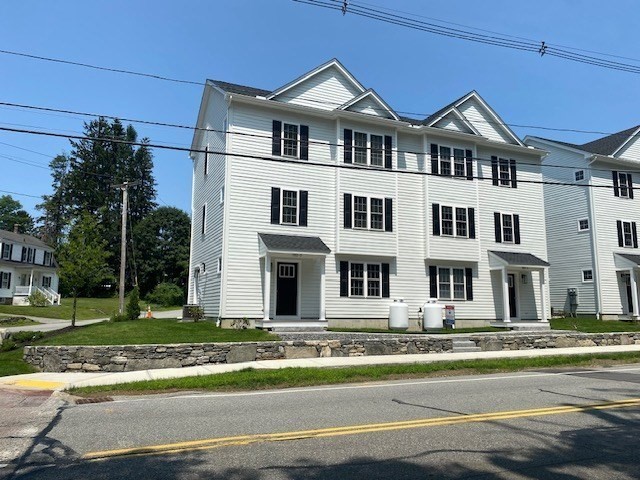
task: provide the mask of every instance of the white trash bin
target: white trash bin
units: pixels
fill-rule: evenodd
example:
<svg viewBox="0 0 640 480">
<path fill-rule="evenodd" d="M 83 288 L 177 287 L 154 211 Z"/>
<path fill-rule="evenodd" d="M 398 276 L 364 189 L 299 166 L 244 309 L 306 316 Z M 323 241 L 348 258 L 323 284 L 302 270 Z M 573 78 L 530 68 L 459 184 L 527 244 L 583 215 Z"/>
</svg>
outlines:
<svg viewBox="0 0 640 480">
<path fill-rule="evenodd" d="M 424 304 L 422 308 L 423 312 L 423 330 L 434 329 L 439 329 L 443 328 L 443 321 L 442 317 L 443 305 L 437 303 L 437 299 L 431 298 Z"/>
<path fill-rule="evenodd" d="M 394 302 L 390 305 L 389 310 L 389 329 L 402 329 L 406 330 L 409 326 L 408 309 L 408 304 L 406 304 L 402 298 L 394 299 Z"/>
</svg>

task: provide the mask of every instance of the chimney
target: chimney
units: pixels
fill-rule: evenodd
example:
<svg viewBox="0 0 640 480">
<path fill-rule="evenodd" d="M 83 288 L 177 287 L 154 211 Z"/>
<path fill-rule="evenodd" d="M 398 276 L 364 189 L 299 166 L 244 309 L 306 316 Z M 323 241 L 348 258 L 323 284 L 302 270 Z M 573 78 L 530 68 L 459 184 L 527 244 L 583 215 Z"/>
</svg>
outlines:
<svg viewBox="0 0 640 480">
<path fill-rule="evenodd" d="M 13 233 L 18 234 L 19 232 L 20 224 L 15 223 L 13 229 Z"/>
</svg>

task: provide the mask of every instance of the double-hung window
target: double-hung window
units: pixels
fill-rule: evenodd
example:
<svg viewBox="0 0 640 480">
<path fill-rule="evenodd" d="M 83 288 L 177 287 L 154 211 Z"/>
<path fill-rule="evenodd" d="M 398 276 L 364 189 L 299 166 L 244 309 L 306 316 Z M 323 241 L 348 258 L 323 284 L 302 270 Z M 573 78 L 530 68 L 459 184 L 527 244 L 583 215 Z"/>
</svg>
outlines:
<svg viewBox="0 0 640 480">
<path fill-rule="evenodd" d="M 13 246 L 12 244 L 2 243 L 1 256 L 2 259 L 9 260 L 11 259 L 12 248 Z"/>
<path fill-rule="evenodd" d="M 500 158 L 497 156 L 491 156 L 492 176 L 493 185 L 513 188 L 517 188 L 517 175 L 516 162 L 512 159 Z"/>
<path fill-rule="evenodd" d="M 308 191 L 272 187 L 271 198 L 271 223 L 294 226 L 307 226 L 308 196 Z"/>
<path fill-rule="evenodd" d="M 350 129 L 344 129 L 344 162 L 365 166 L 383 167 L 388 169 L 392 169 L 392 137 L 387 135 L 370 134 L 365 132 L 361 132 Z"/>
<path fill-rule="evenodd" d="M 451 206 L 436 204 L 432 204 L 433 224 L 433 234 L 437 236 L 445 236 L 475 239 L 475 208 Z"/>
<path fill-rule="evenodd" d="M 617 220 L 618 245 L 619 247 L 632 248 L 638 248 L 637 229 L 636 222 L 623 221 Z"/>
<path fill-rule="evenodd" d="M 364 165 L 368 164 L 368 158 L 367 134 L 359 132 L 354 132 L 354 136 L 353 140 L 354 144 L 354 163 Z"/>
<path fill-rule="evenodd" d="M 510 243 L 519 244 L 521 243 L 520 236 L 520 220 L 519 215 L 508 213 L 494 212 L 495 240 L 498 243 Z"/>
<path fill-rule="evenodd" d="M 466 298 L 465 268 L 438 267 L 438 298 L 442 299 L 465 300 Z"/>
<path fill-rule="evenodd" d="M 43 265 L 48 266 L 50 266 L 52 263 L 52 253 L 50 252 L 45 251 L 44 253 L 43 260 Z"/>
<path fill-rule="evenodd" d="M 8 289 L 11 288 L 11 273 L 9 272 L 0 272 L 0 288 L 4 289 Z"/>
<path fill-rule="evenodd" d="M 368 229 L 368 215 L 367 211 L 368 199 L 367 197 L 354 196 L 354 202 L 353 213 L 354 217 L 353 222 L 354 228 L 364 229 Z"/>
<path fill-rule="evenodd" d="M 350 297 L 381 298 L 381 264 L 350 263 Z"/>
<path fill-rule="evenodd" d="M 383 167 L 384 160 L 383 153 L 383 136 L 371 134 L 370 137 L 371 152 L 370 163 L 373 166 Z"/>
<path fill-rule="evenodd" d="M 51 288 L 51 285 L 52 277 L 48 276 L 43 276 L 42 279 L 42 287 L 45 288 Z"/>
<path fill-rule="evenodd" d="M 283 156 L 285 156 L 297 158 L 298 154 L 298 125 L 284 123 L 282 136 L 283 140 Z"/>
<path fill-rule="evenodd" d="M 432 173 L 447 176 L 453 176 L 459 178 L 465 178 L 469 180 L 473 180 L 473 150 L 441 145 L 431 143 L 430 148 L 430 152 L 432 169 Z"/>
<path fill-rule="evenodd" d="M 393 231 L 392 222 L 392 199 L 388 198 L 380 198 L 354 195 L 344 193 L 344 228 L 364 229 L 380 231 Z"/>
<path fill-rule="evenodd" d="M 499 160 L 499 181 L 501 186 L 510 186 L 510 171 L 509 160 L 501 158 Z"/>
<path fill-rule="evenodd" d="M 294 158 L 298 158 L 304 160 L 308 160 L 309 141 L 309 127 L 305 125 L 300 125 L 292 123 L 283 122 L 278 120 L 273 120 L 272 133 L 272 155 L 289 157 Z"/>
<path fill-rule="evenodd" d="M 375 230 L 384 230 L 384 204 L 383 199 L 379 198 L 370 198 L 370 208 L 371 212 L 370 217 L 370 229 Z"/>
<path fill-rule="evenodd" d="M 451 176 L 451 147 L 440 146 L 440 175 Z"/>
<path fill-rule="evenodd" d="M 631 173 L 625 172 L 612 171 L 614 194 L 616 197 L 632 199 L 634 198 L 633 177 Z"/>
</svg>

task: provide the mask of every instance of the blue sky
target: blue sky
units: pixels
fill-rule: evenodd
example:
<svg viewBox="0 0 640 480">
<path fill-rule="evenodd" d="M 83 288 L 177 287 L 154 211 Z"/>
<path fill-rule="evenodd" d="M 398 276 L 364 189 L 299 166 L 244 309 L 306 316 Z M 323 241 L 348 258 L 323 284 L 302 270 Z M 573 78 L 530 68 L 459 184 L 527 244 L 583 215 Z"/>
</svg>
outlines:
<svg viewBox="0 0 640 480">
<path fill-rule="evenodd" d="M 640 76 L 537 55 L 428 34 L 286 0 L 166 0 L 58 1 L 6 0 L 0 3 L 0 49 L 16 51 L 199 81 L 211 78 L 268 89 L 276 88 L 335 56 L 367 87 L 373 88 L 397 111 L 428 114 L 475 88 L 507 123 L 614 132 L 639 124 L 640 97 L 637 93 Z M 637 2 L 633 0 L 539 0 L 535 2 L 436 0 L 353 0 L 511 35 L 639 59 Z M 190 125 L 194 124 L 203 88 L 8 56 L 0 54 L 0 101 L 26 104 Z M 69 141 L 0 132 L 0 189 L 38 196 L 52 191 L 48 170 L 18 163 L 15 159 L 46 166 L 51 157 L 69 149 Z M 158 183 L 159 203 L 190 210 L 191 165 L 185 152 L 155 151 L 155 175 Z M 80 134 L 85 118 L 66 115 L 34 113 L 0 106 L 0 126 L 26 126 L 64 133 Z M 140 135 L 157 142 L 189 147 L 192 134 L 187 130 L 135 125 Z M 529 128 L 514 128 L 518 135 L 535 134 L 577 143 L 589 141 L 597 135 L 541 131 Z M 36 198 L 16 195 L 28 211 L 35 213 Z"/>
</svg>

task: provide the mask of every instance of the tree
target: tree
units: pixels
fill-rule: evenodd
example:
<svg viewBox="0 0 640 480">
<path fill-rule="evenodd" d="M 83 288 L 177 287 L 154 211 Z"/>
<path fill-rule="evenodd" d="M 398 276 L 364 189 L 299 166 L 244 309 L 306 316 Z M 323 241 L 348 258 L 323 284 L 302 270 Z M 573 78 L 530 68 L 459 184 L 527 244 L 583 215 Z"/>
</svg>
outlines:
<svg viewBox="0 0 640 480">
<path fill-rule="evenodd" d="M 60 246 L 58 254 L 58 261 L 60 269 L 60 280 L 71 293 L 73 298 L 73 305 L 71 325 L 75 326 L 78 293 L 97 287 L 110 273 L 108 263 L 109 253 L 107 249 L 107 241 L 104 237 L 102 230 L 94 218 L 89 214 L 85 212 L 70 230 L 67 241 Z"/>
<path fill-rule="evenodd" d="M 19 225 L 19 232 L 29 234 L 33 233 L 34 223 L 33 219 L 29 214 L 29 213 L 22 209 L 22 204 L 9 195 L 4 195 L 0 197 L 0 229 L 4 230 L 13 231 L 15 224 Z"/>
<path fill-rule="evenodd" d="M 160 207 L 153 211 L 134 228 L 133 234 L 138 273 L 138 282 L 142 296 L 144 296 L 151 292 L 155 286 L 163 282 L 169 282 L 186 289 L 189 261 L 190 237 L 190 219 L 186 212 L 174 207 Z"/>
<path fill-rule="evenodd" d="M 139 290 L 136 285 L 132 290 L 129 295 L 124 314 L 129 320 L 135 320 L 139 318 L 141 312 L 139 303 L 140 299 L 139 294 Z"/>
<path fill-rule="evenodd" d="M 64 182 L 70 163 L 70 158 L 66 155 L 62 154 L 55 157 L 49 164 L 51 170 L 53 193 L 50 195 L 44 195 L 42 203 L 35 207 L 44 213 L 38 219 L 40 225 L 39 230 L 39 235 L 41 239 L 50 245 L 57 247 L 64 237 L 65 232 L 70 222 L 70 204 L 68 196 L 68 191 Z"/>
</svg>

